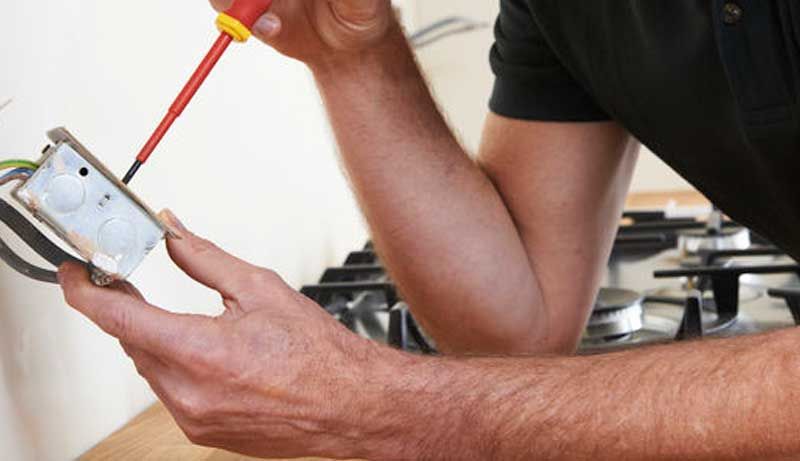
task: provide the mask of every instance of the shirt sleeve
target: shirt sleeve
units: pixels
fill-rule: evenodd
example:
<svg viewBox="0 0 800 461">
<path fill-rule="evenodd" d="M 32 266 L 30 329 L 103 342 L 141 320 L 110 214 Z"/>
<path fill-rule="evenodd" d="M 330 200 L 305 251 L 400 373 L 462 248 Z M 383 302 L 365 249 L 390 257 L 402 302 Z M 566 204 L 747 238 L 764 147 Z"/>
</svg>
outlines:
<svg viewBox="0 0 800 461">
<path fill-rule="evenodd" d="M 490 61 L 496 78 L 489 106 L 492 112 L 510 118 L 543 121 L 593 121 L 610 120 L 609 116 L 595 101 L 592 97 L 573 77 L 560 61 L 542 34 L 530 9 L 525 0 L 501 0 L 500 14 L 495 27 L 495 43 L 491 50 Z"/>
</svg>

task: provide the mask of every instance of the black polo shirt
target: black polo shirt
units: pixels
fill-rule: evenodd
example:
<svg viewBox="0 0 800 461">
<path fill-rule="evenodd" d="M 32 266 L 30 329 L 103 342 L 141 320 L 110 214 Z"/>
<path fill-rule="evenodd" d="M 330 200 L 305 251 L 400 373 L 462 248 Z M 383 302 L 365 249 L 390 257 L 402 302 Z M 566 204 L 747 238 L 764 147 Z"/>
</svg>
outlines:
<svg viewBox="0 0 800 461">
<path fill-rule="evenodd" d="M 639 0 L 501 0 L 501 12 L 496 25 L 496 43 L 491 52 L 491 64 L 497 77 L 490 105 L 494 113 L 513 118 L 548 121 L 583 121 L 616 120 L 737 221 L 767 237 L 798 258 L 800 254 L 800 120 L 797 94 L 800 83 L 800 0 Z"/>
</svg>

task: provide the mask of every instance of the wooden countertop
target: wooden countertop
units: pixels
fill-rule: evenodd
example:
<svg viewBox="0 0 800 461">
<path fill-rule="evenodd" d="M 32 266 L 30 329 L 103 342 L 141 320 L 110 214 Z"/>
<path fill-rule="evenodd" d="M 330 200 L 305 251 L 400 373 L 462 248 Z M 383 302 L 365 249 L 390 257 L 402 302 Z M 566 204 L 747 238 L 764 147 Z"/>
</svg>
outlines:
<svg viewBox="0 0 800 461">
<path fill-rule="evenodd" d="M 163 404 L 157 403 L 138 416 L 122 429 L 109 437 L 79 458 L 83 461 L 249 461 L 257 459 L 221 450 L 192 445 L 180 430 Z M 321 461 L 312 457 L 294 461 Z"/>
<path fill-rule="evenodd" d="M 663 208 L 670 204 L 686 207 L 705 206 L 709 206 L 711 202 L 698 192 L 685 190 L 686 191 L 650 192 L 636 193 L 629 195 L 626 201 L 626 208 Z"/>
<path fill-rule="evenodd" d="M 103 461 L 107 460 L 124 461 L 246 461 L 256 459 L 219 450 L 199 447 L 192 445 L 179 429 L 166 409 L 159 403 L 154 405 L 118 431 L 81 457 L 82 461 Z M 642 193 L 632 194 L 627 201 L 627 207 L 642 208 L 648 207 L 662 208 L 671 203 L 681 206 L 696 206 L 707 205 L 708 201 L 699 193 L 688 191 L 676 191 L 674 192 Z"/>
</svg>

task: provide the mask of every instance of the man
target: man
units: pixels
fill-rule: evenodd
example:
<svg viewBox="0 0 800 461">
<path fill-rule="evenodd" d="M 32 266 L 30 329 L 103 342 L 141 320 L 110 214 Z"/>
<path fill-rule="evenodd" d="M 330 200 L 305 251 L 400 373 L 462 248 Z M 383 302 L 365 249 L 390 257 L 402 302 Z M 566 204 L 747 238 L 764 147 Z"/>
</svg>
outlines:
<svg viewBox="0 0 800 461">
<path fill-rule="evenodd" d="M 67 301 L 119 340 L 192 441 L 257 456 L 286 457 L 309 455 L 379 459 L 647 459 L 738 460 L 795 458 L 800 454 L 798 393 L 800 336 L 793 329 L 736 339 L 657 347 L 593 357 L 558 356 L 575 350 L 609 253 L 636 156 L 635 134 L 735 218 L 800 256 L 800 199 L 794 180 L 799 145 L 797 103 L 800 62 L 800 5 L 793 0 L 688 1 L 606 0 L 503 0 L 491 59 L 497 80 L 478 163 L 471 162 L 436 110 L 387 0 L 276 0 L 273 11 L 258 22 L 254 33 L 280 52 L 305 62 L 314 74 L 340 144 L 343 159 L 381 255 L 416 315 L 447 356 L 439 358 L 411 356 L 355 337 L 269 271 L 248 265 L 188 232 L 171 213 L 167 215 L 177 237 L 167 241 L 171 257 L 189 276 L 221 293 L 227 311 L 218 318 L 172 314 L 148 304 L 130 285 L 107 291 L 90 285 L 85 269 L 65 265 L 60 275 Z M 230 1 L 215 0 L 214 7 L 224 9 Z"/>
</svg>

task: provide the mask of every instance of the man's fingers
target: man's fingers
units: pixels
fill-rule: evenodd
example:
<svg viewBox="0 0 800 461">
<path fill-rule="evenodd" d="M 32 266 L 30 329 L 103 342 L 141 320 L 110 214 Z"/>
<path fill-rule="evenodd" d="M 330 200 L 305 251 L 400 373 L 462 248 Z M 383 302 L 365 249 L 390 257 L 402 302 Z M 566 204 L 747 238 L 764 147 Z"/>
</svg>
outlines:
<svg viewBox="0 0 800 461">
<path fill-rule="evenodd" d="M 277 36 L 280 32 L 282 24 L 278 16 L 272 13 L 267 13 L 260 18 L 253 26 L 251 32 L 259 39 L 268 43 Z M 211 6 L 218 12 L 223 12 L 229 10 L 233 3 L 233 0 L 210 0 Z M 281 9 L 281 4 L 273 6 L 273 9 Z"/>
<path fill-rule="evenodd" d="M 218 292 L 222 295 L 227 312 L 237 314 L 241 311 L 247 311 L 253 304 L 246 301 L 255 297 L 261 297 L 267 294 L 280 294 L 293 292 L 279 276 L 273 272 L 250 264 L 224 251 L 212 243 L 193 234 L 169 211 L 165 210 L 159 215 L 170 230 L 172 237 L 167 240 L 167 247 L 171 258 L 186 274 L 196 281 Z"/>
<path fill-rule="evenodd" d="M 90 280 L 89 274 L 84 266 L 73 263 L 66 263 L 59 270 L 59 279 L 67 303 L 98 325 L 102 330 L 126 343 L 159 356 L 172 358 L 185 347 L 181 338 L 194 335 L 196 324 L 193 317 L 176 315 L 154 307 L 122 290 L 97 287 Z"/>
<path fill-rule="evenodd" d="M 148 379 L 155 373 L 157 373 L 166 367 L 165 363 L 156 356 L 137 347 L 121 341 L 119 342 L 128 357 L 130 357 L 134 363 L 139 374 L 146 379 Z"/>
<path fill-rule="evenodd" d="M 252 290 L 255 276 L 263 270 L 229 254 L 212 243 L 189 232 L 181 222 L 170 212 L 166 210 L 160 215 L 169 226 L 174 238 L 168 239 L 167 244 L 169 254 L 172 259 L 185 273 L 198 282 L 217 291 L 226 298 L 236 298 L 238 294 Z"/>
<path fill-rule="evenodd" d="M 146 302 L 146 300 L 139 290 L 135 286 L 128 282 L 116 282 L 109 288 L 121 291 L 141 301 Z"/>
<path fill-rule="evenodd" d="M 231 6 L 233 2 L 233 0 L 210 0 L 211 4 L 213 8 L 219 12 L 222 12 L 228 10 Z"/>
<path fill-rule="evenodd" d="M 337 15 L 343 20 L 354 25 L 361 25 L 373 22 L 382 15 L 382 10 L 389 8 L 390 3 L 384 0 L 330 0 L 331 6 Z"/>
<path fill-rule="evenodd" d="M 252 28 L 253 34 L 258 38 L 268 44 L 270 44 L 274 39 L 280 35 L 283 25 L 283 24 L 279 16 L 273 13 L 267 13 L 259 18 Z"/>
</svg>

